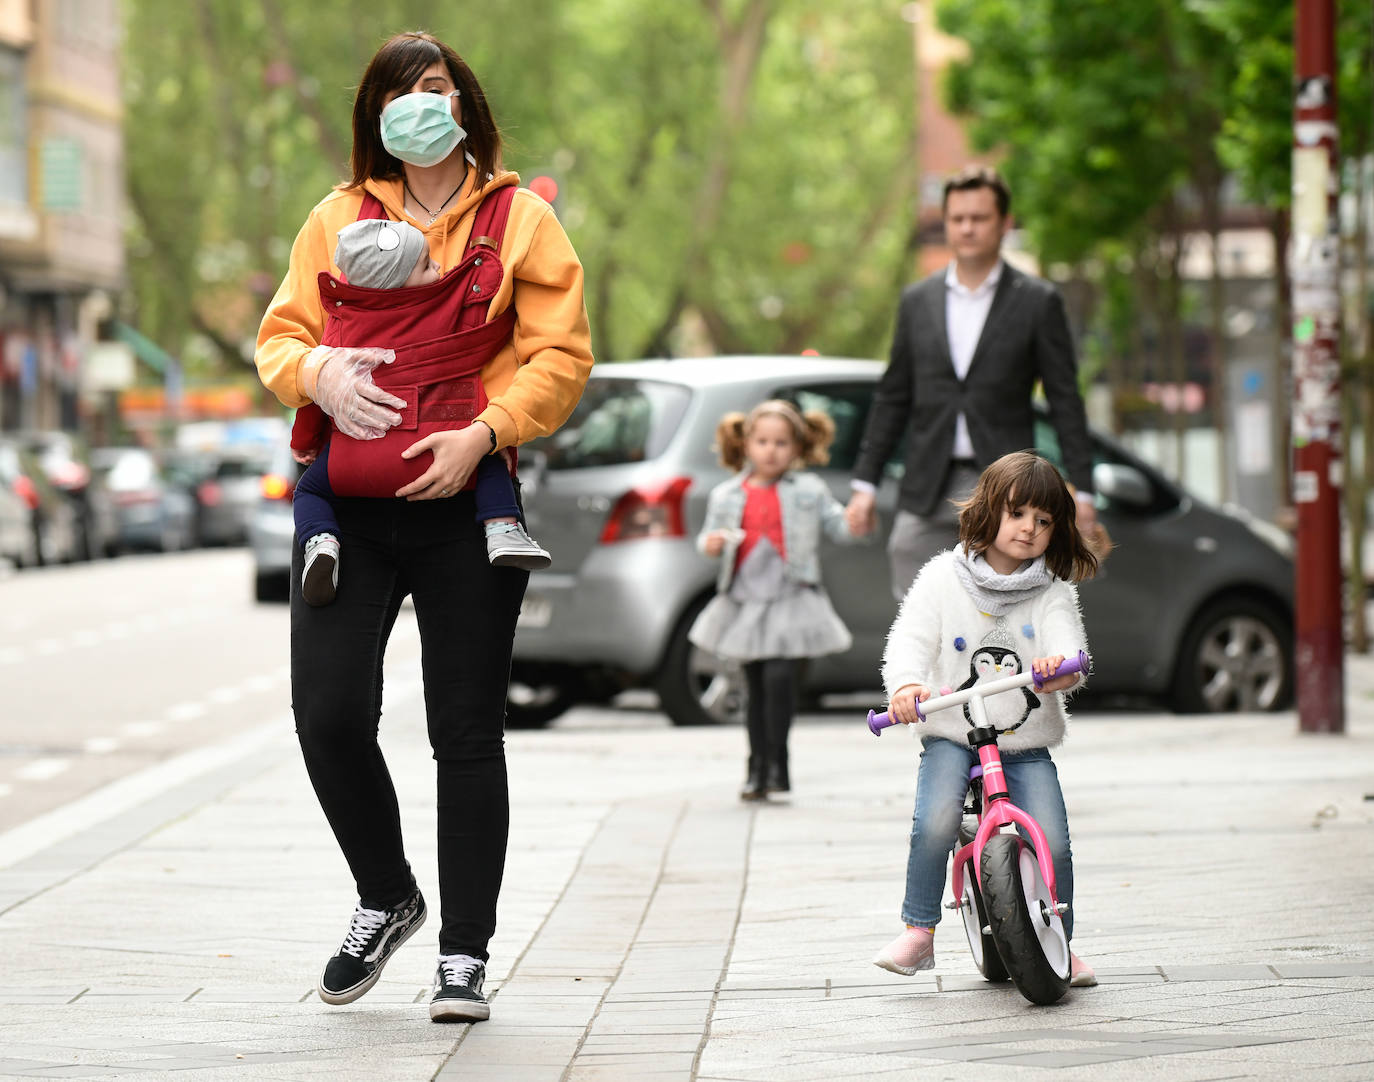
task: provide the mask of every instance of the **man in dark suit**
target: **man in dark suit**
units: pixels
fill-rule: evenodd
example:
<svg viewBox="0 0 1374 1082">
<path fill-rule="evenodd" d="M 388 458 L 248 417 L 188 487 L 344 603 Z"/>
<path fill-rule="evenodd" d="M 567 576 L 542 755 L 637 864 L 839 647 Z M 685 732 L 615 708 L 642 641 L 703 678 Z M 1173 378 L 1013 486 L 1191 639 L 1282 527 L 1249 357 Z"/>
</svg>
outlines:
<svg viewBox="0 0 1374 1082">
<path fill-rule="evenodd" d="M 1096 529 L 1091 472 L 1092 463 L 1084 406 L 1077 384 L 1077 364 L 1063 301 L 1053 284 L 1017 271 L 1001 259 L 1000 246 L 1009 226 L 1010 193 L 1003 179 L 991 168 L 969 167 L 946 182 L 942 201 L 946 238 L 955 258 L 946 269 L 906 288 L 901 298 L 890 363 L 878 385 L 855 466 L 847 515 L 853 532 L 866 533 L 875 527 L 876 486 L 903 433 L 909 430 L 904 472 L 889 547 L 895 597 L 901 599 L 925 561 L 957 541 L 957 509 L 950 503 L 970 495 L 983 468 L 1006 453 L 1034 447 L 1032 397 L 1036 382 L 1042 382 L 1069 480 L 1077 487 L 1078 524 L 1091 538 Z"/>
</svg>

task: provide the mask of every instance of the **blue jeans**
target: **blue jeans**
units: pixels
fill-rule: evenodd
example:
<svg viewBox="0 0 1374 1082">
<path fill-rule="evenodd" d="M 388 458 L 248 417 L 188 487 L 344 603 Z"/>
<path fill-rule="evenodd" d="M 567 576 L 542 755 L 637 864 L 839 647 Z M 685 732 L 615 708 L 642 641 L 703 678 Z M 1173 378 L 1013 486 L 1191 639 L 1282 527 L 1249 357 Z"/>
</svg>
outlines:
<svg viewBox="0 0 1374 1082">
<path fill-rule="evenodd" d="M 901 918 L 906 925 L 933 927 L 941 918 L 947 866 L 957 840 L 970 769 L 979 762 L 976 752 L 952 741 L 934 738 L 923 741 L 910 843 L 906 889 Z M 1063 920 L 1067 937 L 1073 937 L 1073 869 L 1066 810 L 1055 766 L 1046 747 L 1019 752 L 1000 753 L 1012 802 L 1030 814 L 1040 825 L 1049 843 L 1059 900 L 1069 904 Z"/>
<path fill-rule="evenodd" d="M 333 505 L 335 497 L 328 476 L 328 442 L 315 460 L 297 480 L 293 498 L 293 513 L 297 542 L 303 548 L 310 538 L 322 533 L 339 534 L 339 526 Z M 476 466 L 475 517 L 480 522 L 502 517 L 521 517 L 515 497 L 513 483 L 504 459 L 498 455 L 487 455 Z"/>
</svg>

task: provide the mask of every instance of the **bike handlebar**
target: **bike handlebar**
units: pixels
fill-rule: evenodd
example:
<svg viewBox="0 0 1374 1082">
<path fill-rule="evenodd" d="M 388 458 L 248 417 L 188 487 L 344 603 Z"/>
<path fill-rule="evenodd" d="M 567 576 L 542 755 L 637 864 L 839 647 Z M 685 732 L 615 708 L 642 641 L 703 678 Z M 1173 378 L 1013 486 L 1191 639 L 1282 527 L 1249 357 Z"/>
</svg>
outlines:
<svg viewBox="0 0 1374 1082">
<path fill-rule="evenodd" d="M 1087 672 L 1090 664 L 1089 654 L 1081 650 L 1074 656 L 1066 657 L 1052 676 L 1043 678 L 1032 671 L 988 682 L 916 703 L 918 720 L 925 720 L 927 715 L 949 707 L 966 704 L 971 698 L 985 696 L 1033 684 L 1038 691 L 1043 685 L 1043 680 L 1078 672 Z M 886 712 L 879 713 L 869 710 L 867 721 L 870 731 L 876 736 L 881 735 L 881 729 L 899 723 Z"/>
</svg>

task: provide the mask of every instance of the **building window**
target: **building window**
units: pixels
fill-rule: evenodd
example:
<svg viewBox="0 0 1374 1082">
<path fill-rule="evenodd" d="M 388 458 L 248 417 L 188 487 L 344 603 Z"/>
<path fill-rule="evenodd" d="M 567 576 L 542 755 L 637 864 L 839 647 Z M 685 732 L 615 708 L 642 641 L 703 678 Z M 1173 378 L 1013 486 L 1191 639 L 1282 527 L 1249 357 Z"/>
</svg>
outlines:
<svg viewBox="0 0 1374 1082">
<path fill-rule="evenodd" d="M 27 98 L 25 89 L 24 54 L 12 48 L 0 46 L 0 202 L 28 205 L 27 119 Z"/>
</svg>

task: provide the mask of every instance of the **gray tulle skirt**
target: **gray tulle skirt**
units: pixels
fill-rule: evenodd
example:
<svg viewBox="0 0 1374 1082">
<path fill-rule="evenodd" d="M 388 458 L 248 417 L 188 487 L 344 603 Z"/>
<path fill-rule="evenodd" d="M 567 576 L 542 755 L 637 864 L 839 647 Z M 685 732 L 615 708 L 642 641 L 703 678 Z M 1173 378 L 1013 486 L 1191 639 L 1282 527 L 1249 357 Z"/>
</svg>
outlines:
<svg viewBox="0 0 1374 1082">
<path fill-rule="evenodd" d="M 746 662 L 769 658 L 808 658 L 843 652 L 851 647 L 852 637 L 824 591 L 818 587 L 789 584 L 778 597 L 768 600 L 739 600 L 727 594 L 717 594 L 700 613 L 689 632 L 689 642 L 723 659 Z"/>
</svg>

